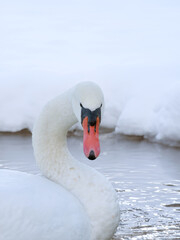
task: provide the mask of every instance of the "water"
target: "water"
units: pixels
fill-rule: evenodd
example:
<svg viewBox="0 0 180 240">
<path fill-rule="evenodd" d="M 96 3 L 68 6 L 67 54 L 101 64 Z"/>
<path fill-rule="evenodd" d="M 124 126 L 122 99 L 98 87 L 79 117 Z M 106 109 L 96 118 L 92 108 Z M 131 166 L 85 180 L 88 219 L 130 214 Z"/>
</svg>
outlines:
<svg viewBox="0 0 180 240">
<path fill-rule="evenodd" d="M 73 155 L 81 161 L 92 166 L 104 174 L 113 184 L 118 194 L 121 213 L 121 220 L 116 234 L 113 239 L 150 239 L 160 239 L 164 240 L 169 239 L 180 239 L 180 148 L 173 148 L 154 143 L 150 143 L 139 138 L 116 136 L 112 134 L 101 135 L 101 155 L 96 161 L 90 161 L 85 158 L 82 151 L 82 136 L 70 136 L 68 139 L 69 148 Z M 27 133 L 25 134 L 1 134 L 0 139 L 0 168 L 6 168 L 29 172 L 37 175 L 40 172 L 36 166 L 31 145 L 31 135 Z"/>
</svg>

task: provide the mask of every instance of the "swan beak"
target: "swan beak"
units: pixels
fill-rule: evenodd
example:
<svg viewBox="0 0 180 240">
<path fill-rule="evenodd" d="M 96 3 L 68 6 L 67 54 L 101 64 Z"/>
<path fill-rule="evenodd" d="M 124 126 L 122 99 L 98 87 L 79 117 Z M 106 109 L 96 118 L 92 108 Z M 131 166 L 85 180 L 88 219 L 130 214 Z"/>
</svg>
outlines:
<svg viewBox="0 0 180 240">
<path fill-rule="evenodd" d="M 88 116 L 84 118 L 82 123 L 83 129 L 83 147 L 84 153 L 88 159 L 93 160 L 97 158 L 99 156 L 100 152 L 99 134 L 99 126 L 100 122 L 99 117 L 97 117 L 95 125 L 91 126 L 88 122 Z"/>
</svg>

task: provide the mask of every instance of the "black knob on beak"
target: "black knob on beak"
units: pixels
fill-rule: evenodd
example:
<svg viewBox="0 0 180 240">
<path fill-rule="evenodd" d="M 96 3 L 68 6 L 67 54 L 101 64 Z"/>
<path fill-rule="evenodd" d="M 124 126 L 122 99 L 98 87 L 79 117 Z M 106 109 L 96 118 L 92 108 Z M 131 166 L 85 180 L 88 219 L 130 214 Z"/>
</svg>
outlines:
<svg viewBox="0 0 180 240">
<path fill-rule="evenodd" d="M 88 158 L 88 159 L 93 160 L 95 160 L 96 159 L 95 154 L 93 150 L 91 150 L 89 155 Z"/>
</svg>

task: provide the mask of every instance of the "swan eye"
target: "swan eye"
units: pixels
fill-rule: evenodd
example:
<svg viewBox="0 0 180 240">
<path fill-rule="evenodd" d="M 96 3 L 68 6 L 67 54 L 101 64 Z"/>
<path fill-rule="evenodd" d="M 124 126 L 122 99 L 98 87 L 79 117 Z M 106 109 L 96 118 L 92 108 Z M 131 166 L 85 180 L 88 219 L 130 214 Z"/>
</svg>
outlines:
<svg viewBox="0 0 180 240">
<path fill-rule="evenodd" d="M 101 109 L 102 105 L 102 103 L 100 107 Z"/>
<path fill-rule="evenodd" d="M 83 107 L 82 103 L 80 103 L 80 106 Z"/>
</svg>

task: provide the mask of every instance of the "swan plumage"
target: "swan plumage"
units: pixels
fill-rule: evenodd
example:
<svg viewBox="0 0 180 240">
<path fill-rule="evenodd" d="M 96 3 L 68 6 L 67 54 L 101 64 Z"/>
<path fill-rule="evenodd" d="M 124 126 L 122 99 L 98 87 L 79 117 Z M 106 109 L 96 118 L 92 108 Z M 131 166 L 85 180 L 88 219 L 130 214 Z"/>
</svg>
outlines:
<svg viewBox="0 0 180 240">
<path fill-rule="evenodd" d="M 17 240 L 40 239 L 87 240 L 106 240 L 111 239 L 118 225 L 119 219 L 119 208 L 116 194 L 113 188 L 103 175 L 98 172 L 94 169 L 77 161 L 69 152 L 67 146 L 66 137 L 68 129 L 77 122 L 82 120 L 82 106 L 91 112 L 96 113 L 95 109 L 101 109 L 102 113 L 104 106 L 102 90 L 94 83 L 89 82 L 85 82 L 77 85 L 63 94 L 50 101 L 43 109 L 34 127 L 33 134 L 33 147 L 38 166 L 45 177 L 12 171 L 0 170 L 0 200 L 3 204 L 0 207 L 0 232 L 3 228 L 2 240 L 13 240 L 15 235 Z M 90 128 L 94 127 L 90 122 Z"/>
<path fill-rule="evenodd" d="M 70 193 L 65 189 L 43 177 L 11 170 L 1 170 L 0 173 L 0 228 L 0 239 L 3 240 L 48 240 L 52 239 L 57 240 L 61 239 L 60 236 L 67 240 L 77 239 L 75 240 L 83 239 L 88 240 L 90 235 L 90 227 L 87 215 L 84 211 L 82 204 Z"/>
</svg>

